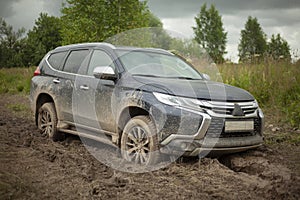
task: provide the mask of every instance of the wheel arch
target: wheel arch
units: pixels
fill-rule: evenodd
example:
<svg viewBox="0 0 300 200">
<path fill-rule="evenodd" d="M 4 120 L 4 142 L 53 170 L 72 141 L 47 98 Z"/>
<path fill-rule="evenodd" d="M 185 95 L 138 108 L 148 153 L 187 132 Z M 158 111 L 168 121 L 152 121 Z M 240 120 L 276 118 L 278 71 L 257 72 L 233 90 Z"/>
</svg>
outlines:
<svg viewBox="0 0 300 200">
<path fill-rule="evenodd" d="M 36 125 L 38 124 L 37 119 L 38 112 L 41 106 L 46 103 L 52 103 L 50 102 L 54 103 L 54 106 L 56 110 L 54 99 L 52 96 L 46 93 L 40 93 L 37 98 L 36 102 L 35 117 L 35 121 Z"/>
<path fill-rule="evenodd" d="M 129 106 L 125 108 L 124 108 L 121 113 L 118 119 L 117 127 L 117 131 L 119 136 L 119 140 L 118 142 L 120 145 L 120 141 L 121 135 L 123 131 L 125 126 L 131 118 L 138 116 L 145 115 L 150 117 L 151 118 L 149 111 L 148 111 L 144 108 L 143 108 L 136 106 Z"/>
</svg>

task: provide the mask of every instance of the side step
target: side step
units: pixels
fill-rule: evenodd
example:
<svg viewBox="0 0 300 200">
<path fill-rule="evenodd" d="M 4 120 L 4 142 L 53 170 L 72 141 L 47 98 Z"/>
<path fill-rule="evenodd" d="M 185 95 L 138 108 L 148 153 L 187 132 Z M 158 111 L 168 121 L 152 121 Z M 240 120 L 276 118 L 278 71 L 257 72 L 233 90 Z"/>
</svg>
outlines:
<svg viewBox="0 0 300 200">
<path fill-rule="evenodd" d="M 103 134 L 96 135 L 80 132 L 74 130 L 64 129 L 59 129 L 59 131 L 66 133 L 72 134 L 73 135 L 77 135 L 77 136 L 86 138 L 97 141 L 103 143 L 110 145 L 114 147 L 116 147 L 116 145 L 112 143 L 111 139 L 109 139 L 109 137 Z"/>
</svg>

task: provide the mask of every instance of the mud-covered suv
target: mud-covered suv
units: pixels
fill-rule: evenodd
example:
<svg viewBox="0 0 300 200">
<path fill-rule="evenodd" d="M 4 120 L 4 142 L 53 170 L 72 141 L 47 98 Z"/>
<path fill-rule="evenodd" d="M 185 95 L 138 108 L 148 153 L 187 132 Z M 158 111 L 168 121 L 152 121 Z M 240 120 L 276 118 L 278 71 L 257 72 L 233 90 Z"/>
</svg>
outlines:
<svg viewBox="0 0 300 200">
<path fill-rule="evenodd" d="M 159 154 L 172 154 L 188 156 L 196 156 L 204 152 L 217 153 L 229 153 L 242 151 L 260 146 L 263 142 L 262 130 L 264 117 L 262 112 L 253 96 L 243 89 L 208 80 L 205 76 L 194 69 L 191 65 L 181 58 L 165 50 L 148 48 L 118 47 L 105 43 L 87 43 L 59 47 L 48 53 L 41 61 L 32 79 L 30 96 L 32 109 L 35 115 L 36 123 L 42 134 L 46 135 L 55 140 L 61 139 L 64 133 L 74 134 L 102 142 L 113 144 L 119 146 L 123 157 L 127 160 L 144 164 L 156 163 Z"/>
</svg>

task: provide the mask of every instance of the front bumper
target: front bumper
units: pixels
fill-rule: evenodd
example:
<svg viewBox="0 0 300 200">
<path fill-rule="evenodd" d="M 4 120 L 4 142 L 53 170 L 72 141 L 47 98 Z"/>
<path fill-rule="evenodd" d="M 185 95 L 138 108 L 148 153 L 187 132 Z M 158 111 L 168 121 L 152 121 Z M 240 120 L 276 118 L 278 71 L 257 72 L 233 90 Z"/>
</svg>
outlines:
<svg viewBox="0 0 300 200">
<path fill-rule="evenodd" d="M 177 155 L 192 156 L 196 156 L 202 154 L 213 154 L 213 155 L 239 152 L 251 149 L 257 148 L 263 144 L 263 140 L 262 136 L 258 135 L 245 137 L 223 138 L 209 138 L 205 137 L 204 139 L 198 140 L 192 140 L 180 139 L 172 140 L 169 144 L 162 147 L 161 150 L 162 153 Z"/>
<path fill-rule="evenodd" d="M 206 147 L 197 148 L 192 152 L 186 152 L 182 155 L 187 156 L 198 156 L 203 157 L 207 155 L 213 156 L 217 156 L 227 154 L 236 153 L 252 149 L 258 148 L 258 147 L 262 146 L 262 144 L 258 144 L 256 145 L 246 146 L 236 147 L 218 148 L 204 148 Z"/>
<path fill-rule="evenodd" d="M 207 155 L 216 155 L 239 152 L 251 149 L 257 148 L 263 144 L 263 137 L 262 135 L 264 123 L 264 116 L 261 110 L 258 108 L 255 112 L 249 115 L 241 117 L 236 117 L 228 115 L 219 117 L 220 115 L 215 116 L 211 113 L 198 112 L 191 110 L 184 110 L 187 112 L 192 112 L 195 116 L 195 114 L 201 116 L 202 121 L 197 132 L 191 135 L 185 134 L 171 134 L 167 137 L 161 141 L 161 146 L 160 151 L 163 153 L 188 156 Z M 224 123 L 227 119 L 234 120 L 246 120 L 253 119 L 255 123 L 255 131 L 247 133 L 244 132 L 240 134 L 234 135 L 235 133 L 229 136 L 224 133 L 224 124 L 220 123 L 215 123 L 216 119 L 222 119 Z M 215 134 L 215 132 L 211 133 L 211 127 L 216 127 L 217 126 L 221 126 L 221 128 L 217 130 L 221 133 Z"/>
</svg>

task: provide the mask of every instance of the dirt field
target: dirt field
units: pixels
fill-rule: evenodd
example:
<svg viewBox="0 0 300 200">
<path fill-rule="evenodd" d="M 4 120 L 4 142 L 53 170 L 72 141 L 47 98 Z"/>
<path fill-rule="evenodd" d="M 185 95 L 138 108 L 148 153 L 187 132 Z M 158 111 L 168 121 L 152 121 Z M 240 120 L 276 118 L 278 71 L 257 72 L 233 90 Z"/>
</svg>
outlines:
<svg viewBox="0 0 300 200">
<path fill-rule="evenodd" d="M 279 141 L 277 145 L 266 145 L 256 150 L 215 159 L 206 158 L 202 159 L 185 159 L 157 171 L 141 174 L 133 174 L 116 171 L 102 164 L 91 155 L 85 148 L 80 139 L 74 136 L 68 136 L 64 142 L 53 142 L 45 138 L 41 137 L 35 126 L 29 110 L 29 102 L 27 97 L 5 95 L 0 97 L 0 199 L 300 199 L 300 145 L 292 145 Z M 267 136 L 271 138 L 269 129 L 274 127 L 267 124 Z M 286 130 L 279 127 L 276 134 Z"/>
</svg>

